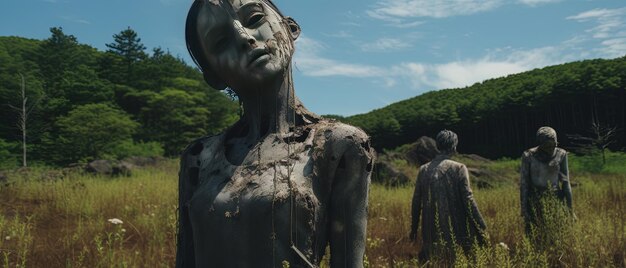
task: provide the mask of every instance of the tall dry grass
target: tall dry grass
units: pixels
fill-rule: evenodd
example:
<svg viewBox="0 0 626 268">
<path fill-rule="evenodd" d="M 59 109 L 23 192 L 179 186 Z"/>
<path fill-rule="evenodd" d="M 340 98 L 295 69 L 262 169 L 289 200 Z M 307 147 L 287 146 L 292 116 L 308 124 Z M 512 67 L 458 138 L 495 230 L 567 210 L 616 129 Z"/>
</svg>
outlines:
<svg viewBox="0 0 626 268">
<path fill-rule="evenodd" d="M 161 167 L 137 171 L 130 177 L 110 178 L 71 174 L 60 180 L 42 181 L 36 171 L 12 174 L 14 180 L 0 188 L 0 267 L 170 267 L 174 266 L 177 193 L 177 164 L 172 160 Z M 519 196 L 515 181 L 517 160 L 504 160 L 487 164 L 487 168 L 499 172 L 507 183 L 488 189 L 474 189 L 475 197 L 488 225 L 489 246 L 477 250 L 470 259 L 460 256 L 454 265 L 461 267 L 539 267 L 543 266 L 580 267 L 624 267 L 626 247 L 626 174 L 618 168 L 606 169 L 610 172 L 588 173 L 573 167 L 572 179 L 579 185 L 574 188 L 574 208 L 579 220 L 559 232 L 555 244 L 538 246 L 525 239 L 519 205 Z M 370 193 L 366 267 L 407 267 L 452 265 L 444 261 L 435 261 L 428 264 L 418 263 L 416 257 L 421 246 L 419 242 L 411 243 L 408 239 L 410 223 L 410 204 L 413 190 L 411 185 L 395 189 L 373 184 Z M 114 224 L 114 219 L 119 219 L 122 223 Z M 497 244 L 506 244 L 508 249 Z M 409 170 L 413 167 L 402 167 Z"/>
</svg>

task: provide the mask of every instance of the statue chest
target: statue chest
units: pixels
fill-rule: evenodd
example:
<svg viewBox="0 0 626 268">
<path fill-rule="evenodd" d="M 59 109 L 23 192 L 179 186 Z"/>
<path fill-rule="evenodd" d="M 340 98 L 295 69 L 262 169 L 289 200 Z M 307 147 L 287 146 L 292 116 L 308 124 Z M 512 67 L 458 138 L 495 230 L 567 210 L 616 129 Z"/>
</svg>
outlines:
<svg viewBox="0 0 626 268">
<path fill-rule="evenodd" d="M 212 146 L 202 151 L 195 159 L 190 159 L 186 166 L 194 165 L 197 170 L 197 185 L 188 203 L 190 219 L 197 249 L 207 249 L 206 254 L 217 252 L 229 252 L 229 258 L 246 258 L 259 254 L 273 256 L 268 252 L 259 252 L 274 249 L 273 254 L 284 255 L 285 259 L 290 259 L 293 253 L 289 248 L 293 243 L 309 257 L 313 255 L 316 228 L 322 221 L 321 205 L 314 190 L 315 176 L 311 147 L 303 146 L 291 148 L 276 146 L 271 156 L 262 152 L 260 158 L 252 157 L 252 161 L 246 161 L 241 165 L 233 165 L 225 158 L 223 146 Z M 226 256 L 210 256 L 213 260 L 222 258 Z M 251 149 L 251 155 L 256 156 L 255 151 Z"/>
<path fill-rule="evenodd" d="M 546 189 L 551 187 L 553 189 L 558 189 L 559 176 L 560 168 L 559 159 L 553 159 L 548 162 L 543 162 L 539 160 L 534 157 L 531 158 L 530 172 L 533 185 L 542 189 Z"/>
</svg>

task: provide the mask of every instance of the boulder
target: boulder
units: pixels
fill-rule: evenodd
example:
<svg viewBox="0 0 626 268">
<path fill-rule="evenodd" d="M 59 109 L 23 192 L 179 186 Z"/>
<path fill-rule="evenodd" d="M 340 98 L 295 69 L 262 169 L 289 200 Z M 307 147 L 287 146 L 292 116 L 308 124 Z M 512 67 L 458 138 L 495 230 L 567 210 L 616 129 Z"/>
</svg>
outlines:
<svg viewBox="0 0 626 268">
<path fill-rule="evenodd" d="M 467 154 L 462 156 L 464 157 L 474 161 L 484 163 L 491 163 L 492 161 L 479 155 L 475 154 Z"/>
<path fill-rule="evenodd" d="M 151 166 L 155 166 L 164 158 L 158 157 L 149 157 L 134 156 L 123 159 L 122 162 L 125 162 L 134 166 L 140 167 Z"/>
<path fill-rule="evenodd" d="M 431 138 L 426 136 L 422 136 L 415 142 L 411 145 L 411 149 L 407 152 L 405 157 L 411 164 L 418 165 L 422 165 L 427 163 L 431 161 L 439 152 L 436 145 L 436 141 Z"/>
<path fill-rule="evenodd" d="M 375 167 L 375 171 L 372 177 L 372 181 L 378 183 L 383 184 L 389 186 L 400 186 L 405 184 L 409 182 L 409 178 L 404 174 L 398 170 L 389 162 L 383 160 L 377 162 Z"/>
<path fill-rule="evenodd" d="M 110 176 L 114 176 L 123 175 L 128 176 L 132 174 L 133 165 L 129 163 L 122 162 L 114 160 L 95 160 L 85 165 L 85 171 L 90 173 Z"/>
</svg>

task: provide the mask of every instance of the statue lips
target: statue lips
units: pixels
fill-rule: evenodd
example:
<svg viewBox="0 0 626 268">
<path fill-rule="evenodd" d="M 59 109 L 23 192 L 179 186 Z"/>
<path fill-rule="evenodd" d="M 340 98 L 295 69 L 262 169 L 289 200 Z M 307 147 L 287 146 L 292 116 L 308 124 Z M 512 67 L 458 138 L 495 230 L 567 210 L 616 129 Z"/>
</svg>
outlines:
<svg viewBox="0 0 626 268">
<path fill-rule="evenodd" d="M 248 57 L 250 60 L 248 64 L 248 66 L 252 67 L 256 65 L 259 65 L 270 60 L 270 56 L 267 50 L 262 48 L 256 48 L 249 53 Z"/>
</svg>

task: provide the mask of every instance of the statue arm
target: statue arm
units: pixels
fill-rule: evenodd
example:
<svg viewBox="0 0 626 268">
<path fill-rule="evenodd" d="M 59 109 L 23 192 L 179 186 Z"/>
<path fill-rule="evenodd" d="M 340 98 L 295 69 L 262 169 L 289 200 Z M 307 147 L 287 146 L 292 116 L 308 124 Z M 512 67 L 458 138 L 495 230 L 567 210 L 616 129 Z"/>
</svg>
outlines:
<svg viewBox="0 0 626 268">
<path fill-rule="evenodd" d="M 470 187 L 469 174 L 465 164 L 460 167 L 458 176 L 462 184 L 460 188 L 461 192 L 461 198 L 464 202 L 464 206 L 469 209 L 468 214 L 472 219 L 476 223 L 480 230 L 486 230 L 486 224 L 478 208 L 477 204 L 474 199 L 472 191 Z"/>
<path fill-rule="evenodd" d="M 567 153 L 564 154 L 562 161 L 561 159 L 559 178 L 561 182 L 561 189 L 563 196 L 570 211 L 572 211 L 572 193 L 569 176 Z"/>
<path fill-rule="evenodd" d="M 186 268 L 195 267 L 195 255 L 192 229 L 188 210 L 189 208 L 188 203 L 193 193 L 193 187 L 188 179 L 189 177 L 188 167 L 186 166 L 188 153 L 188 150 L 185 150 L 181 157 L 179 175 L 179 191 L 178 214 L 176 257 L 176 268 Z"/>
<path fill-rule="evenodd" d="M 522 156 L 521 160 L 520 177 L 520 193 L 521 215 L 525 220 L 529 219 L 530 215 L 528 215 L 529 208 L 528 205 L 529 186 L 530 178 L 530 160 L 528 154 L 525 152 Z"/>
<path fill-rule="evenodd" d="M 338 161 L 332 177 L 329 210 L 329 218 L 328 222 L 330 230 L 329 237 L 331 257 L 330 261 L 331 267 L 362 267 L 366 243 L 367 211 L 368 192 L 370 176 L 375 158 L 373 149 L 369 145 L 369 141 L 367 135 L 354 127 L 353 131 L 346 132 L 334 131 L 335 140 L 326 143 L 332 147 L 327 149 Z"/>
<path fill-rule="evenodd" d="M 412 214 L 412 220 L 411 225 L 410 238 L 412 241 L 416 239 L 417 233 L 421 212 L 422 207 L 421 200 L 422 200 L 421 193 L 421 184 L 423 173 L 426 171 L 422 168 L 420 168 L 419 173 L 416 179 L 414 192 L 412 200 L 412 206 L 411 210 Z"/>
</svg>

